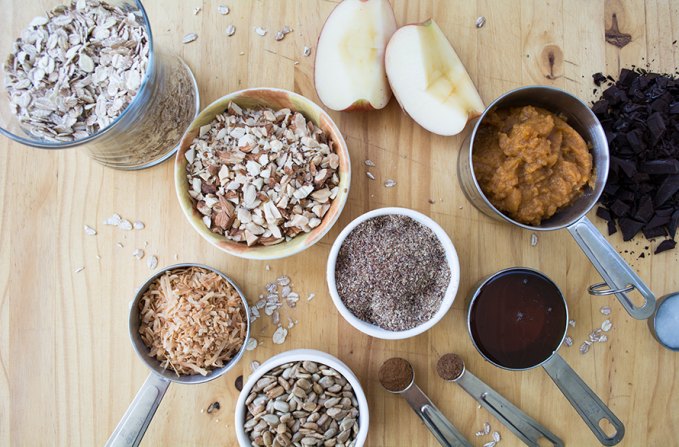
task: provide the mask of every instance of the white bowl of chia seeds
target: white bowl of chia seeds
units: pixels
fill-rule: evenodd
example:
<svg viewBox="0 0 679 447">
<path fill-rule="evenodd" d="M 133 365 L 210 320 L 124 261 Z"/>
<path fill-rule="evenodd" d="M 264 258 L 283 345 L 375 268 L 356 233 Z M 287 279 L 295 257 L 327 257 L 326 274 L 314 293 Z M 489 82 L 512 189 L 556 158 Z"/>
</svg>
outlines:
<svg viewBox="0 0 679 447">
<path fill-rule="evenodd" d="M 369 424 L 368 402 L 357 376 L 340 359 L 321 351 L 306 349 L 295 349 L 275 355 L 258 367 L 245 383 L 237 401 L 235 413 L 235 427 L 238 441 L 241 446 L 270 445 L 323 445 L 334 440 L 335 444 L 350 447 L 362 447 L 366 442 Z"/>
<path fill-rule="evenodd" d="M 344 228 L 334 243 L 329 255 L 326 274 L 330 294 L 339 312 L 353 327 L 370 336 L 383 339 L 405 339 L 421 334 L 439 322 L 452 306 L 459 286 L 459 260 L 453 243 L 444 230 L 428 216 L 413 210 L 404 208 L 381 208 L 361 215 Z"/>
</svg>

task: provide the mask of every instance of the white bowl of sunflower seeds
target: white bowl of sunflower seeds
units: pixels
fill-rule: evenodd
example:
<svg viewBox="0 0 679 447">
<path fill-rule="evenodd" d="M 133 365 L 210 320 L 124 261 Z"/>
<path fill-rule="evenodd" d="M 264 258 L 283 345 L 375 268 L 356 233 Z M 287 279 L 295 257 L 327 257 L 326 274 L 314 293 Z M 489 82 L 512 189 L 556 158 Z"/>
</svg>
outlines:
<svg viewBox="0 0 679 447">
<path fill-rule="evenodd" d="M 348 366 L 334 356 L 321 351 L 305 349 L 297 349 L 281 353 L 269 359 L 257 368 L 244 385 L 236 405 L 235 424 L 238 441 L 241 446 L 287 445 L 322 446 L 326 442 L 352 447 L 359 447 L 365 444 L 368 432 L 369 418 L 367 399 L 358 379 Z"/>
</svg>

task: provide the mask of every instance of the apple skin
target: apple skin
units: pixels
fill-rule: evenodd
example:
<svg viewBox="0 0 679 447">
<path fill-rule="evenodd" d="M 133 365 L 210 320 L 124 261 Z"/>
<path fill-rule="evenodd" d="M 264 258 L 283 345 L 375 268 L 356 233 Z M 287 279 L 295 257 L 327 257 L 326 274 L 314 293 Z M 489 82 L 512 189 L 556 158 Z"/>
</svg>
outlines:
<svg viewBox="0 0 679 447">
<path fill-rule="evenodd" d="M 398 29 L 392 36 L 385 52 L 385 65 L 389 82 L 394 95 L 402 110 L 420 126 L 433 133 L 444 136 L 453 136 L 463 131 L 467 123 L 482 114 L 485 107 L 474 84 L 449 41 L 432 18 L 423 22 L 408 24 Z M 405 38 L 417 40 L 421 45 L 411 53 L 420 57 L 421 66 L 429 64 L 436 67 L 439 72 L 442 67 L 447 71 L 432 80 L 424 69 L 424 76 L 427 80 L 427 87 L 419 90 L 415 83 L 398 83 L 396 77 L 400 74 L 396 68 L 398 51 L 395 47 L 402 45 Z M 423 117 L 422 111 L 414 108 L 413 101 L 409 101 L 404 97 L 418 95 L 422 98 L 428 98 L 434 118 Z M 445 97 L 440 96 L 442 86 L 437 81 L 445 77 L 449 90 Z M 432 125 L 433 121 L 440 120 L 447 115 L 450 119 L 448 125 Z M 435 64 L 433 60 L 436 56 L 447 57 L 444 63 Z M 438 92 L 429 90 L 431 83 L 438 84 Z M 435 110 L 442 103 L 449 103 L 453 99 L 449 107 Z M 421 40 L 426 38 L 431 40 L 428 45 L 422 47 Z M 408 64 L 408 68 L 412 68 L 417 61 Z M 435 54 L 432 48 L 438 49 L 440 54 Z M 403 69 L 403 64 L 398 68 Z"/>
<path fill-rule="evenodd" d="M 323 36 L 323 32 L 332 18 L 334 13 L 341 7 L 344 2 L 349 3 L 353 1 L 366 4 L 373 1 L 382 1 L 388 5 L 389 17 L 384 19 L 393 24 L 393 29 L 389 35 L 385 40 L 385 46 L 382 52 L 382 56 L 378 60 L 384 72 L 384 59 L 386 50 L 386 46 L 391 36 L 398 28 L 394 11 L 389 0 L 343 0 L 335 6 L 324 22 L 323 26 L 317 40 L 316 51 L 314 57 L 314 88 L 318 97 L 322 104 L 332 110 L 336 110 L 342 112 L 361 112 L 378 110 L 387 106 L 391 99 L 392 92 L 385 72 L 384 75 L 386 87 L 382 99 L 376 107 L 369 99 L 363 98 L 359 98 L 345 108 L 336 109 L 327 105 L 323 100 L 323 97 L 319 91 L 316 72 L 318 65 L 320 43 Z"/>
</svg>

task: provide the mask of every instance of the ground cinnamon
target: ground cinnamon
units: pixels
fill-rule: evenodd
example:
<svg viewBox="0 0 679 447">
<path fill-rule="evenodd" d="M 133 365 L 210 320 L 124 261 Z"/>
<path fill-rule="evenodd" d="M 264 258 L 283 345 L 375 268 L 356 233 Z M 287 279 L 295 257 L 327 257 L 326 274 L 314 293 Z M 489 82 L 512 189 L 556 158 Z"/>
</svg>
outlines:
<svg viewBox="0 0 679 447">
<path fill-rule="evenodd" d="M 449 353 L 442 356 L 438 361 L 436 366 L 436 370 L 440 377 L 450 381 L 458 379 L 462 374 L 464 370 L 464 363 L 460 356 L 453 353 Z"/>
<path fill-rule="evenodd" d="M 389 391 L 394 392 L 399 392 L 404 390 L 410 385 L 413 380 L 414 373 L 412 367 L 408 361 L 402 358 L 390 358 L 381 365 L 378 375 L 379 380 L 383 387 Z"/>
</svg>

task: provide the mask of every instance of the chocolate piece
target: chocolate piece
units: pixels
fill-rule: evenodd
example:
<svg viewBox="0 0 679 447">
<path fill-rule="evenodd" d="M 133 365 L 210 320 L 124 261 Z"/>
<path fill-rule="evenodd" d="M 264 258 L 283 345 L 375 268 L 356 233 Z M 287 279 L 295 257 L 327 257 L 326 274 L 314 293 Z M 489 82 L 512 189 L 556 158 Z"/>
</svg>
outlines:
<svg viewBox="0 0 679 447">
<path fill-rule="evenodd" d="M 663 236 L 666 236 L 667 233 L 664 227 L 660 226 L 662 227 L 648 228 L 643 228 L 642 232 L 646 238 L 650 240 L 650 239 Z"/>
<path fill-rule="evenodd" d="M 675 248 L 676 244 L 677 243 L 673 240 L 669 239 L 663 241 L 659 244 L 654 252 L 654 254 L 658 254 L 665 251 L 670 250 Z"/>
<path fill-rule="evenodd" d="M 644 223 L 628 218 L 620 218 L 618 222 L 619 222 L 620 227 L 623 234 L 623 240 L 628 241 L 632 239 L 642 228 L 644 225 Z"/>
<path fill-rule="evenodd" d="M 668 174 L 679 174 L 679 160 L 675 159 L 658 159 L 642 163 L 640 167 L 641 171 L 646 173 L 655 175 Z"/>
</svg>

